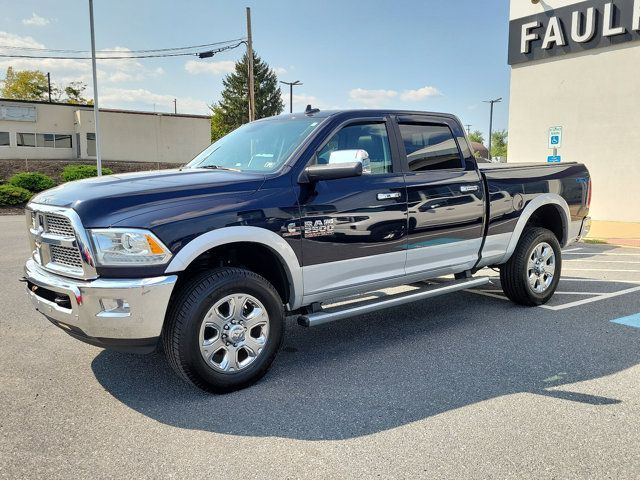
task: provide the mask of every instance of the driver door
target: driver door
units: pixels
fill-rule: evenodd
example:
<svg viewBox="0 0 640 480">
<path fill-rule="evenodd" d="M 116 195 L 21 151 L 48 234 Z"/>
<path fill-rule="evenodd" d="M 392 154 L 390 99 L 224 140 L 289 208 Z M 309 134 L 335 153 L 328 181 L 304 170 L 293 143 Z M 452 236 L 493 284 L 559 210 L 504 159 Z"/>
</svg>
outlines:
<svg viewBox="0 0 640 480">
<path fill-rule="evenodd" d="M 332 132 L 318 150 L 312 162 L 323 164 L 335 163 L 345 150 L 365 150 L 369 159 L 363 161 L 363 176 L 320 181 L 303 186 L 300 203 L 302 218 L 302 246 L 304 293 L 307 301 L 317 301 L 339 293 L 375 288 L 375 282 L 401 277 L 405 272 L 407 224 L 407 206 L 406 189 L 395 142 L 390 141 L 388 122 L 384 117 L 353 121 L 342 125 Z"/>
</svg>

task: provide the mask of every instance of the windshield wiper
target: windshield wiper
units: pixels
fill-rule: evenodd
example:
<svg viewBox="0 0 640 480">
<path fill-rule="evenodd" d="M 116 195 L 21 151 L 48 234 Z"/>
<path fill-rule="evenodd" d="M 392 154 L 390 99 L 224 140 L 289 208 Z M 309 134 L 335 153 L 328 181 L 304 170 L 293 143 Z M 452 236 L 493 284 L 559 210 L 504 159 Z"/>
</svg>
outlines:
<svg viewBox="0 0 640 480">
<path fill-rule="evenodd" d="M 219 165 L 204 165 L 200 166 L 196 166 L 195 168 L 202 168 L 207 169 L 222 170 L 240 172 L 241 170 L 233 168 L 226 167 Z"/>
</svg>

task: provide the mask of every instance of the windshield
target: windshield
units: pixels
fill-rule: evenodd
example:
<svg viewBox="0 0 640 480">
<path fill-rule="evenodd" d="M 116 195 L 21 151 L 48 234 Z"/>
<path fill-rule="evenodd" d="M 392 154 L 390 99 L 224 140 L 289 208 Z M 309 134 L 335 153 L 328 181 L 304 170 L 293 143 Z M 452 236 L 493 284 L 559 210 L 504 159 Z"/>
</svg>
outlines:
<svg viewBox="0 0 640 480">
<path fill-rule="evenodd" d="M 212 168 L 231 169 L 243 171 L 272 172 L 281 167 L 294 151 L 311 133 L 319 123 L 318 119 L 305 117 L 301 118 L 294 118 L 289 117 L 245 124 L 211 145 L 188 164 L 186 168 Z"/>
</svg>

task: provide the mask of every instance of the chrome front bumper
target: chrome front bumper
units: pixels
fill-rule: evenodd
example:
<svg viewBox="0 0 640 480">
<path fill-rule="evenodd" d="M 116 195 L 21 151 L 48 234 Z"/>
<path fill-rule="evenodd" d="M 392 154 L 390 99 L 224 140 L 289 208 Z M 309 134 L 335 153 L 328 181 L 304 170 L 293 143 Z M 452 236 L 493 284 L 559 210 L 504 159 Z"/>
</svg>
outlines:
<svg viewBox="0 0 640 480">
<path fill-rule="evenodd" d="M 42 269 L 33 259 L 26 262 L 24 279 L 27 283 L 29 296 L 35 308 L 55 324 L 76 338 L 92 344 L 108 348 L 142 352 L 153 350 L 160 335 L 171 294 L 177 280 L 177 275 L 138 279 L 98 279 L 89 281 L 72 279 L 55 275 Z M 119 308 L 112 308 L 115 303 Z"/>
</svg>

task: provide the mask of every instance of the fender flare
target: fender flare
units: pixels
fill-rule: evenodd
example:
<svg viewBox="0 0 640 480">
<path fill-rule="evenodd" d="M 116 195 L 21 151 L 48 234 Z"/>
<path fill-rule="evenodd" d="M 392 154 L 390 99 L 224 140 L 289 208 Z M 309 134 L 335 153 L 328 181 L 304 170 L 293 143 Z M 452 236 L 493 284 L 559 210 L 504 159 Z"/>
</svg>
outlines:
<svg viewBox="0 0 640 480">
<path fill-rule="evenodd" d="M 183 271 L 198 257 L 205 252 L 213 248 L 228 244 L 243 242 L 244 243 L 255 243 L 266 247 L 277 256 L 286 273 L 290 288 L 290 297 L 287 307 L 292 310 L 301 306 L 303 291 L 303 284 L 302 269 L 292 248 L 283 238 L 271 231 L 263 228 L 247 226 L 232 226 L 217 229 L 203 234 L 190 241 L 173 257 L 164 273 L 175 273 Z"/>
<path fill-rule="evenodd" d="M 507 262 L 512 255 L 528 222 L 533 214 L 540 208 L 547 205 L 554 205 L 559 211 L 562 222 L 562 228 L 563 234 L 560 243 L 562 247 L 566 246 L 569 236 L 569 229 L 571 217 L 568 205 L 565 199 L 558 194 L 552 193 L 546 193 L 535 197 L 535 198 L 529 202 L 523 210 L 512 234 L 504 256 L 499 263 L 501 264 Z"/>
</svg>

